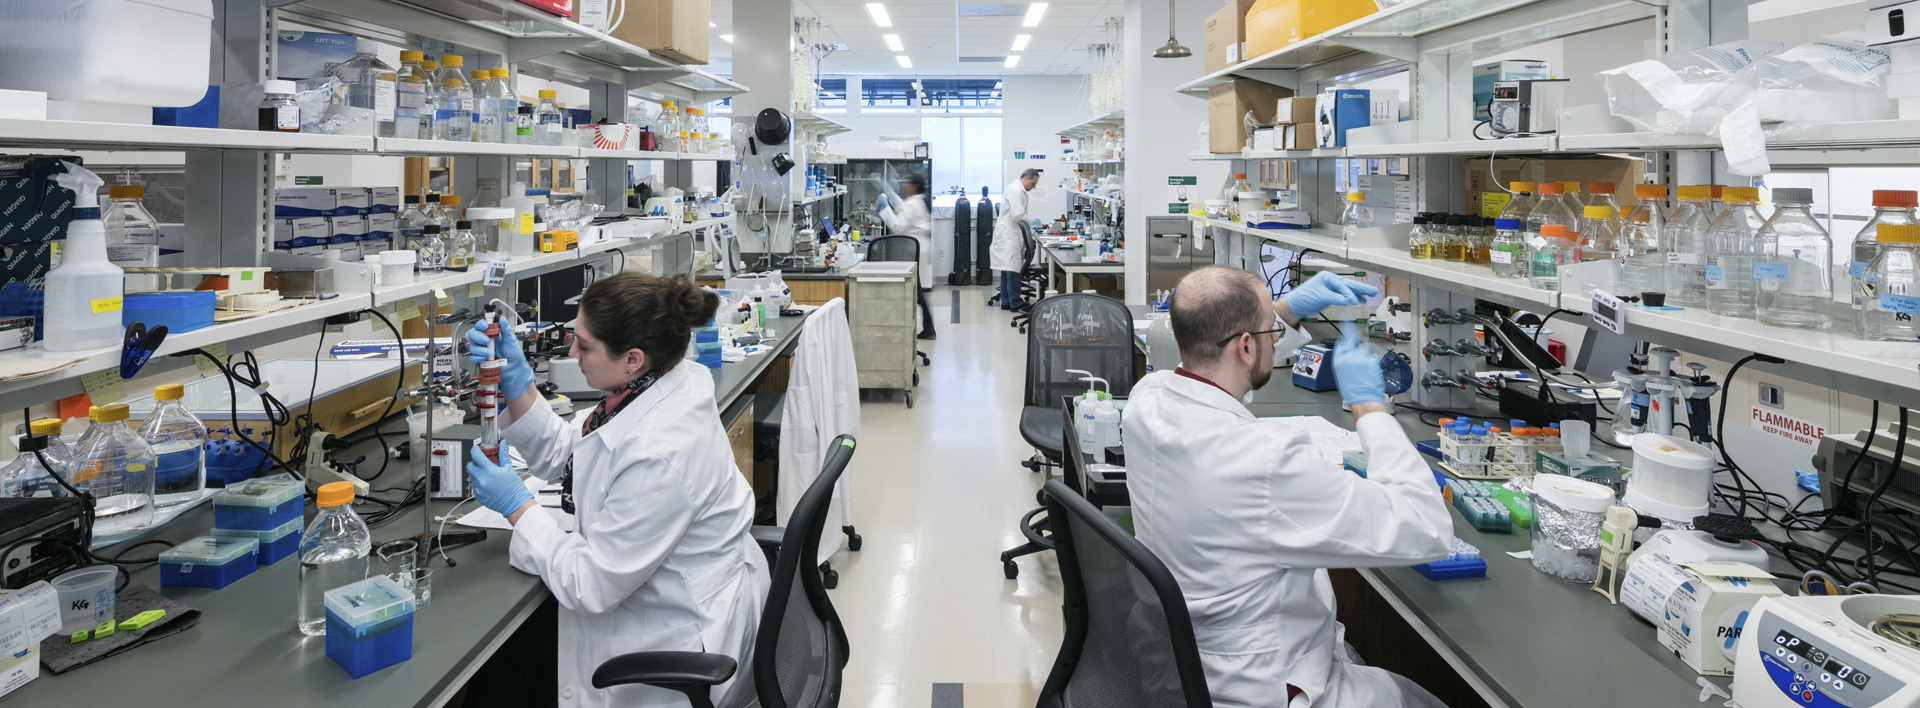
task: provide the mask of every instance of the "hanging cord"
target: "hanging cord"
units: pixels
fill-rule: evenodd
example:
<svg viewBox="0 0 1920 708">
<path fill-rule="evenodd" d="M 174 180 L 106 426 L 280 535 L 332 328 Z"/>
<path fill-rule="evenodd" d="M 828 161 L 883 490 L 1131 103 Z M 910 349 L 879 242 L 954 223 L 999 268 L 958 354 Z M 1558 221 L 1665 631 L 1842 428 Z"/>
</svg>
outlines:
<svg viewBox="0 0 1920 708">
<path fill-rule="evenodd" d="M 398 327 L 383 313 L 376 308 L 363 309 L 381 320 L 394 335 L 397 359 L 396 379 L 393 393 L 379 418 L 371 427 L 380 447 L 381 467 L 373 475 L 362 478 L 365 482 L 370 482 L 384 474 L 391 458 L 384 436 L 379 427 L 392 412 L 394 406 L 403 394 L 406 360 L 404 339 Z M 430 370 L 423 378 L 423 385 L 432 384 Z M 430 365 L 434 353 L 427 350 L 425 360 Z M 430 407 L 435 404 L 430 394 L 426 403 Z M 434 327 L 433 323 L 429 322 L 428 327 Z"/>
<path fill-rule="evenodd" d="M 1761 489 L 1761 485 L 1732 460 L 1724 433 L 1728 401 L 1735 374 L 1748 362 L 1757 360 L 1772 364 L 1785 364 L 1784 360 L 1773 356 L 1755 353 L 1738 360 L 1729 370 L 1721 387 L 1720 406 L 1714 437 L 1723 462 L 1733 473 L 1736 486 L 1743 493 L 1738 502 L 1738 512 L 1744 519 L 1749 509 L 1749 499 L 1744 495 L 1746 483 L 1751 483 L 1755 489 Z M 1689 429 L 1690 433 L 1696 432 Z"/>
<path fill-rule="evenodd" d="M 250 351 L 244 352 L 245 362 L 229 367 L 227 363 L 205 350 L 197 348 L 181 352 L 177 355 L 198 355 L 206 358 L 226 377 L 229 387 L 230 419 L 233 425 L 232 433 L 265 455 L 282 469 L 304 482 L 305 478 L 265 446 L 254 440 L 242 431 L 238 414 L 238 403 L 236 382 L 247 384 L 260 398 L 269 423 L 267 436 L 271 437 L 274 426 L 284 425 L 288 423 L 287 409 L 267 391 L 267 387 L 261 382 L 257 362 Z M 241 366 L 246 366 L 245 373 L 241 373 Z"/>
</svg>

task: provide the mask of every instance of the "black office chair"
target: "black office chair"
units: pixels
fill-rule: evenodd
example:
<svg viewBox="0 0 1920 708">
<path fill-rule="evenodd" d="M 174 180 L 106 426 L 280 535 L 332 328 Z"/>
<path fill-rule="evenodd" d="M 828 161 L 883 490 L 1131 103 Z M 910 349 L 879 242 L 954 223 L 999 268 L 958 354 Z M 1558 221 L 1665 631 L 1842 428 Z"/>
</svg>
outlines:
<svg viewBox="0 0 1920 708">
<path fill-rule="evenodd" d="M 1162 561 L 1098 509 L 1058 481 L 1049 481 L 1044 490 L 1049 517 L 1058 521 L 1053 535 L 1063 583 L 1065 638 L 1037 703 L 1040 708 L 1066 708 L 1124 706 L 1131 708 L 1212 708 L 1211 700 L 1192 624 L 1180 587 Z"/>
<path fill-rule="evenodd" d="M 1049 267 L 1043 259 L 1036 259 L 1040 247 L 1037 238 L 1028 230 L 1023 243 L 1022 266 L 1019 280 L 1023 303 L 1022 307 L 1016 309 L 1010 325 L 1024 335 L 1027 331 L 1030 323 L 1033 306 L 1044 294 L 1045 284 Z"/>
<path fill-rule="evenodd" d="M 891 235 L 874 239 L 868 242 L 866 260 L 878 262 L 919 262 L 920 242 L 909 235 Z M 918 304 L 924 314 L 925 321 L 930 321 L 930 312 L 926 292 L 918 287 L 916 282 L 916 293 Z M 930 359 L 925 353 L 916 349 L 915 353 L 919 358 L 922 365 L 930 365 Z M 918 387 L 919 379 L 917 370 L 912 373 L 913 384 Z"/>
<path fill-rule="evenodd" d="M 1063 398 L 1086 391 L 1090 385 L 1066 370 L 1083 370 L 1107 381 L 1114 396 L 1126 396 L 1133 383 L 1132 316 L 1124 304 L 1098 295 L 1068 293 L 1037 301 L 1032 310 L 1028 336 L 1026 395 L 1019 425 L 1021 435 L 1037 452 L 1021 465 L 1036 473 L 1060 464 L 1064 451 L 1064 436 L 1071 433 L 1064 423 Z M 1000 554 L 1006 579 L 1015 579 L 1019 571 L 1014 559 L 1051 548 L 1045 540 L 1047 520 L 1037 518 L 1045 507 L 1030 512 L 1021 519 L 1022 532 L 1030 541 Z"/>
<path fill-rule="evenodd" d="M 816 557 L 834 484 L 846 468 L 856 447 L 851 435 L 836 437 L 822 471 L 795 507 L 773 566 L 772 583 L 760 622 L 751 668 L 761 708 L 831 708 L 838 705 L 842 672 L 849 656 L 848 639 L 811 560 Z M 598 666 L 591 680 L 596 689 L 639 683 L 685 693 L 693 708 L 712 708 L 711 688 L 730 679 L 739 667 L 732 657 L 710 653 L 657 651 L 620 655 Z"/>
</svg>

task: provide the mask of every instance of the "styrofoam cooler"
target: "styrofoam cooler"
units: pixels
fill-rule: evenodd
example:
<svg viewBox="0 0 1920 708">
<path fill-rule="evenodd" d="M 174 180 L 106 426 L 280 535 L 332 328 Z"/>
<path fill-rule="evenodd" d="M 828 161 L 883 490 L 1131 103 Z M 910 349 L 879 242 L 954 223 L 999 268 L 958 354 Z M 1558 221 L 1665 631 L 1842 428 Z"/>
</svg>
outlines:
<svg viewBox="0 0 1920 708">
<path fill-rule="evenodd" d="M 192 106 L 207 93 L 210 77 L 212 0 L 0 0 L 0 48 L 0 89 L 42 91 L 52 100 L 158 107 Z"/>
</svg>

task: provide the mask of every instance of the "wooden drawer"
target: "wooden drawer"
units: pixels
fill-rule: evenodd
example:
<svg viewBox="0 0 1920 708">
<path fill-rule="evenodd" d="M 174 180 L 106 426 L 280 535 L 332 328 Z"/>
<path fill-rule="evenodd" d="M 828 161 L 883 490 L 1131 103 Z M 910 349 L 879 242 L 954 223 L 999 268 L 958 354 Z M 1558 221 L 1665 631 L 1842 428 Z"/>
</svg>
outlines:
<svg viewBox="0 0 1920 708">
<path fill-rule="evenodd" d="M 753 403 L 748 403 L 733 421 L 728 422 L 726 432 L 737 468 L 750 485 L 754 482 L 752 474 L 754 468 L 753 413 Z"/>
<path fill-rule="evenodd" d="M 789 279 L 785 281 L 794 302 L 798 304 L 815 305 L 823 305 L 835 298 L 845 298 L 847 294 L 846 279 L 809 279 L 805 280 Z"/>
</svg>

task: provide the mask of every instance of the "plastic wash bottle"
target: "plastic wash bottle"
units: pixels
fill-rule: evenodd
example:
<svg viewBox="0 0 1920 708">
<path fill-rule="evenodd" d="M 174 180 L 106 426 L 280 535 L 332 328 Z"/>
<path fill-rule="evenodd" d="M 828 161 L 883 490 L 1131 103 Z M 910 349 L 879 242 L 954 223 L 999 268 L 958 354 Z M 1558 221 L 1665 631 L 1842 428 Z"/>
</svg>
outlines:
<svg viewBox="0 0 1920 708">
<path fill-rule="evenodd" d="M 124 270 L 108 261 L 104 230 L 97 194 L 104 181 L 90 171 L 71 162 L 63 162 L 65 173 L 51 175 L 52 180 L 75 194 L 74 214 L 68 228 L 60 265 L 49 272 L 45 280 L 45 308 L 44 347 L 51 351 L 72 351 L 118 345 L 122 338 L 122 299 L 124 292 Z"/>
</svg>

